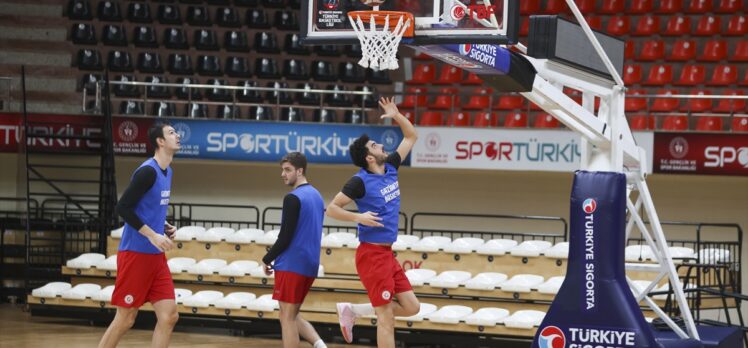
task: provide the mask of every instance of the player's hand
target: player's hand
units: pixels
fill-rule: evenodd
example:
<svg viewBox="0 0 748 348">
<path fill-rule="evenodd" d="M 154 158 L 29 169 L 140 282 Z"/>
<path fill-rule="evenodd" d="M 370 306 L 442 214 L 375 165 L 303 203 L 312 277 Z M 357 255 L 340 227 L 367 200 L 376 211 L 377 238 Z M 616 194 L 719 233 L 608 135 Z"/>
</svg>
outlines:
<svg viewBox="0 0 748 348">
<path fill-rule="evenodd" d="M 174 240 L 175 237 L 176 227 L 167 222 L 166 221 L 164 230 L 165 234 L 169 239 Z"/>
<path fill-rule="evenodd" d="M 168 251 L 172 249 L 174 245 L 171 240 L 167 237 L 163 235 L 157 234 L 153 234 L 149 239 L 152 245 L 153 245 L 161 251 L 164 252 Z"/>
<path fill-rule="evenodd" d="M 383 218 L 378 217 L 376 212 L 366 211 L 368 212 L 358 214 L 356 222 L 363 225 L 367 226 L 376 227 L 384 227 L 384 225 L 379 222 Z"/>
<path fill-rule="evenodd" d="M 270 276 L 273 274 L 273 270 L 272 265 L 264 264 L 263 262 L 263 270 L 266 276 Z"/>
<path fill-rule="evenodd" d="M 379 101 L 379 106 L 383 109 L 384 113 L 381 117 L 382 119 L 391 118 L 395 118 L 399 113 L 397 106 L 394 102 L 394 97 L 389 98 L 389 99 L 385 97 L 381 97 Z"/>
</svg>

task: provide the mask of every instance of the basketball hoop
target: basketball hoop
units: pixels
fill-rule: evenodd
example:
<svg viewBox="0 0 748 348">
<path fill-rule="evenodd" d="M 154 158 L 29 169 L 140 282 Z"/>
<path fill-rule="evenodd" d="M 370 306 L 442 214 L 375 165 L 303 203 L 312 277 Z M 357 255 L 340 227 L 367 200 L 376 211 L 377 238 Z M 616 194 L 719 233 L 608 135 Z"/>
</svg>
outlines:
<svg viewBox="0 0 748 348">
<path fill-rule="evenodd" d="M 399 69 L 399 65 L 396 57 L 397 49 L 402 38 L 412 38 L 414 34 L 413 26 L 414 18 L 410 12 L 388 11 L 353 11 L 348 13 L 349 20 L 361 44 L 362 57 L 358 65 L 375 70 Z M 368 29 L 363 23 L 369 22 Z"/>
</svg>

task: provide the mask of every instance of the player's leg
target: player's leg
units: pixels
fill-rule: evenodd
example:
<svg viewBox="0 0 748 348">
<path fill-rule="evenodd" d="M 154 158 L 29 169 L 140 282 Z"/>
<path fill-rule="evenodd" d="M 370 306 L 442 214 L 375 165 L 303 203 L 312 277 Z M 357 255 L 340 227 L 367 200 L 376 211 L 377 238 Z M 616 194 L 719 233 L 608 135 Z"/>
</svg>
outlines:
<svg viewBox="0 0 748 348">
<path fill-rule="evenodd" d="M 395 348 L 395 315 L 393 309 L 394 307 L 391 302 L 387 304 L 375 307 L 374 308 L 377 318 L 377 348 Z"/>
<path fill-rule="evenodd" d="M 304 339 L 313 345 L 313 348 L 326 348 L 326 346 L 319 335 L 314 328 L 311 323 L 302 318 L 300 314 L 296 318 L 296 322 L 299 333 Z"/>
<path fill-rule="evenodd" d="M 398 302 L 390 302 L 393 309 L 394 316 L 405 317 L 416 315 L 420 310 L 420 303 L 415 295 L 414 291 L 410 290 L 405 292 L 397 293 L 395 296 Z"/>
<path fill-rule="evenodd" d="M 153 334 L 151 347 L 154 348 L 168 347 L 173 329 L 177 322 L 179 317 L 175 300 L 171 299 L 164 299 L 156 302 L 152 304 L 157 318 L 157 323 Z"/>
<path fill-rule="evenodd" d="M 107 329 L 98 346 L 100 348 L 105 348 L 116 347 L 122 337 L 133 325 L 137 316 L 138 308 L 117 307 L 114 319 Z"/>
<path fill-rule="evenodd" d="M 280 309 L 280 320 L 282 331 L 283 348 L 295 348 L 299 346 L 299 335 L 300 331 L 297 325 L 297 319 L 300 307 L 300 304 L 297 304 L 279 301 Z"/>
</svg>

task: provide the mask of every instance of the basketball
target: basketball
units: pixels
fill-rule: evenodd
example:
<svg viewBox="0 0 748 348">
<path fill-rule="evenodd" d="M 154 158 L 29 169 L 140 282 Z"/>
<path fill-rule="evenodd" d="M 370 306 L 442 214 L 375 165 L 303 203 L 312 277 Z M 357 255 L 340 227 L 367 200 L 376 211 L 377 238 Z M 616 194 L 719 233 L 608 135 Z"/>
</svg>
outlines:
<svg viewBox="0 0 748 348">
<path fill-rule="evenodd" d="M 373 6 L 378 6 L 382 5 L 385 1 L 386 0 L 361 0 L 362 3 L 368 6 L 375 7 Z"/>
</svg>

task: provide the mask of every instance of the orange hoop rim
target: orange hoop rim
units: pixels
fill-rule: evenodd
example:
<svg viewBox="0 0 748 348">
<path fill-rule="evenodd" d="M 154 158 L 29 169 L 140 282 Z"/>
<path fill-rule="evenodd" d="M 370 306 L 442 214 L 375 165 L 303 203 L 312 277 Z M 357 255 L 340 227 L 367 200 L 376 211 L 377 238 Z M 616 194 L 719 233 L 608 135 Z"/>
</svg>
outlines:
<svg viewBox="0 0 748 348">
<path fill-rule="evenodd" d="M 389 22 L 389 30 L 396 27 L 400 17 L 404 17 L 403 20 L 404 25 L 409 19 L 411 24 L 407 26 L 402 37 L 412 38 L 414 35 L 415 20 L 413 14 L 409 12 L 399 11 L 384 11 L 368 10 L 366 11 L 354 11 L 348 12 L 348 17 L 354 19 L 359 16 L 363 22 L 368 23 L 373 16 L 375 24 L 381 26 L 385 24 L 386 18 L 388 16 L 396 18 L 393 22 L 392 18 Z"/>
</svg>

